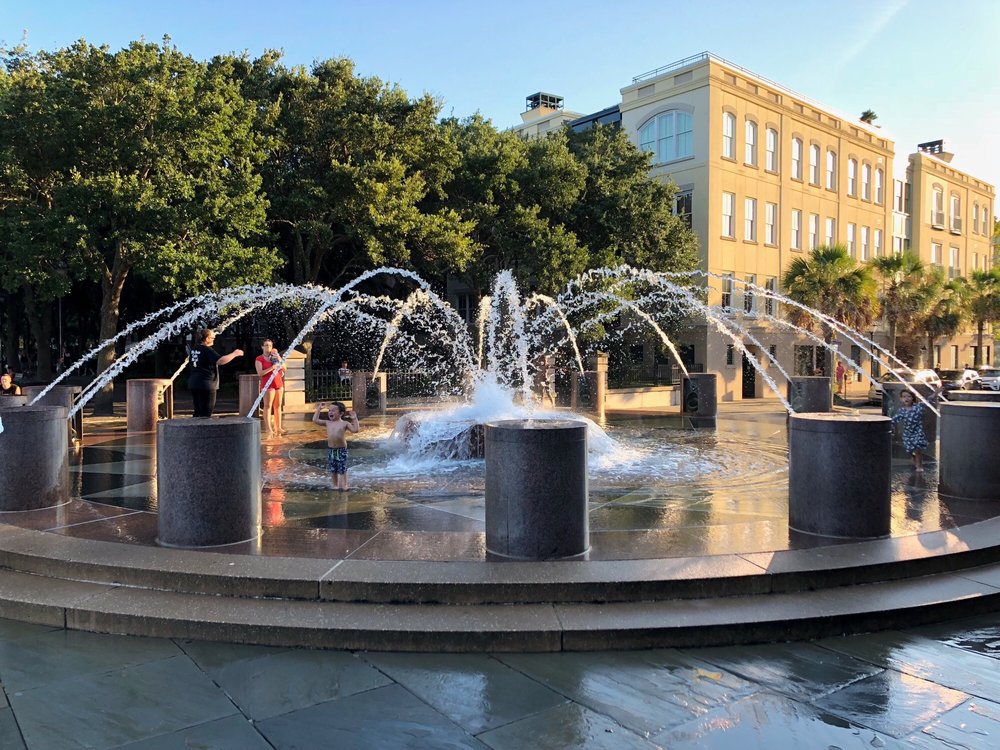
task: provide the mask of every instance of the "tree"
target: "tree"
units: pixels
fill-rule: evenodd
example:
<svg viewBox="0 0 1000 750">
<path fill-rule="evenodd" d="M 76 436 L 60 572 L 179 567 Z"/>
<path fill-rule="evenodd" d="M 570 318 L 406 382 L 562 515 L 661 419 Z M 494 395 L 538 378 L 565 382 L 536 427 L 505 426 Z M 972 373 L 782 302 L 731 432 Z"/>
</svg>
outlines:
<svg viewBox="0 0 1000 750">
<path fill-rule="evenodd" d="M 914 331 L 926 336 L 926 367 L 934 367 L 934 349 L 936 340 L 943 337 L 950 338 L 960 331 L 967 316 L 967 300 L 968 288 L 963 278 L 947 279 L 941 267 L 932 266 L 926 270 L 915 295 L 919 303 L 919 310 L 914 320 Z"/>
<path fill-rule="evenodd" d="M 1000 322 L 1000 270 L 995 266 L 987 271 L 973 271 L 968 280 L 968 296 L 967 307 L 970 319 L 975 323 L 977 334 L 977 345 L 974 365 L 977 367 L 984 364 L 983 359 L 984 350 L 983 343 L 985 326 L 990 323 Z"/>
<path fill-rule="evenodd" d="M 878 315 L 877 286 L 870 268 L 856 263 L 842 245 L 824 245 L 814 249 L 808 258 L 796 258 L 791 262 L 782 279 L 782 285 L 787 297 L 857 330 L 867 330 Z M 834 329 L 808 311 L 790 305 L 785 307 L 787 317 L 794 324 L 813 331 L 818 324 L 826 343 L 830 344 L 834 338 Z M 832 372 L 832 363 L 828 354 L 826 372 Z"/>
<path fill-rule="evenodd" d="M 878 117 L 874 111 L 870 109 L 865 109 L 861 114 L 859 118 L 862 122 L 869 124 L 874 124 L 874 122 Z"/>
<path fill-rule="evenodd" d="M 273 116 L 258 122 L 270 148 L 262 172 L 265 189 L 271 201 L 268 219 L 290 263 L 289 276 L 292 283 L 331 283 L 381 265 L 410 267 L 433 274 L 452 267 L 463 268 L 473 255 L 467 224 L 448 205 L 434 199 L 443 195 L 443 186 L 460 159 L 448 131 L 437 124 L 440 106 L 429 94 L 411 100 L 401 88 L 356 75 L 351 60 L 335 59 L 316 63 L 311 70 L 283 67 L 273 52 L 251 63 L 243 61 L 240 73 L 244 94 Z"/>
<path fill-rule="evenodd" d="M 15 175 L 18 188 L 2 214 L 8 233 L 13 235 L 12 260 L 24 268 L 42 259 L 47 279 L 54 280 L 54 268 L 60 264 L 76 277 L 98 279 L 101 285 L 100 336 L 103 341 L 116 333 L 123 287 L 132 272 L 142 275 L 157 290 L 191 294 L 235 283 L 269 280 L 278 260 L 275 252 L 262 243 L 266 205 L 257 171 L 265 155 L 255 124 L 259 111 L 241 95 L 234 73 L 235 59 L 220 57 L 204 64 L 180 53 L 165 39 L 162 45 L 135 42 L 116 53 L 81 42 L 55 52 L 40 52 L 9 68 L 0 118 L 0 143 L 4 143 L 4 172 Z M 101 354 L 98 371 L 106 369 L 115 355 L 111 346 Z"/>
<path fill-rule="evenodd" d="M 878 297 L 881 314 L 888 327 L 889 335 L 889 351 L 895 356 L 897 331 L 901 322 L 905 328 L 911 325 L 913 316 L 917 314 L 921 307 L 920 287 L 923 277 L 923 265 L 916 254 L 909 252 L 899 255 L 875 257 L 870 264 L 878 283 Z"/>
</svg>

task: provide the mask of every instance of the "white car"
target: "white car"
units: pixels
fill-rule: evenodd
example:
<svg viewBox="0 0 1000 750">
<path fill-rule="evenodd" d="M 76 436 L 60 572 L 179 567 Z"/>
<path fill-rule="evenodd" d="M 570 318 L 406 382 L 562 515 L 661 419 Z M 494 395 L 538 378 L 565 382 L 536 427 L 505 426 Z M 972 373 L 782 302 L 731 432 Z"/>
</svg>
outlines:
<svg viewBox="0 0 1000 750">
<path fill-rule="evenodd" d="M 996 391 L 1000 391 L 1000 368 L 986 365 L 982 365 L 977 368 L 982 389 L 990 389 Z"/>
<path fill-rule="evenodd" d="M 903 382 L 913 384 L 925 384 L 939 388 L 941 384 L 941 379 L 935 371 L 930 369 L 923 369 L 919 370 L 910 370 L 885 373 L 875 382 L 871 384 L 868 393 L 868 400 L 874 404 L 882 404 L 884 384 L 899 383 Z"/>
</svg>

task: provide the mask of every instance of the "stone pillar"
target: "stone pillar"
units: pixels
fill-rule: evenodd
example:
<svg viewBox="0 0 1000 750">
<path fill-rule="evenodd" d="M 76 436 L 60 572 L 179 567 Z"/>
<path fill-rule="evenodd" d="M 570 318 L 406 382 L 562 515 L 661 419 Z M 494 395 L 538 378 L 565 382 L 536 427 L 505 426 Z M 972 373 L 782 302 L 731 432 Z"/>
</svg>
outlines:
<svg viewBox="0 0 1000 750">
<path fill-rule="evenodd" d="M 1000 402 L 1000 391 L 984 390 L 955 390 L 947 393 L 946 397 L 949 402 Z"/>
<path fill-rule="evenodd" d="M 898 409 L 899 394 L 908 388 L 901 383 L 887 383 L 882 385 L 883 389 L 882 408 L 882 415 L 892 417 Z M 938 417 L 932 410 L 924 408 L 923 421 L 924 432 L 929 444 L 928 453 L 933 454 L 937 440 L 938 424 Z M 894 458 L 910 458 L 902 443 L 902 429 L 895 429 L 892 445 L 892 453 Z M 926 384 L 908 384 L 915 390 L 926 398 L 936 389 Z M 922 403 L 918 399 L 915 403 Z"/>
<path fill-rule="evenodd" d="M 33 405 L 59 406 L 67 409 L 67 413 L 72 410 L 76 398 L 82 391 L 82 386 L 64 385 L 59 385 L 52 388 L 41 400 Z M 83 435 L 82 408 L 74 417 L 72 422 L 67 428 L 70 442 L 75 438 L 80 439 Z M 27 397 L 27 401 L 30 405 L 42 392 L 48 386 L 42 385 L 35 385 L 22 387 L 22 394 Z"/>
<path fill-rule="evenodd" d="M 294 411 L 303 412 L 305 407 L 306 382 L 305 375 L 305 368 L 307 355 L 297 350 L 293 350 L 289 355 L 286 361 L 287 366 L 284 375 L 284 408 Z"/>
<path fill-rule="evenodd" d="M 985 500 L 1000 501 L 1000 462 L 996 451 L 1000 445 L 1000 403 L 975 402 L 941 403 L 941 425 L 939 472 L 939 492 L 953 496 Z"/>
<path fill-rule="evenodd" d="M 372 372 L 352 371 L 351 376 L 351 409 L 358 415 L 359 420 L 369 413 L 367 405 L 367 392 L 369 380 L 371 378 Z"/>
<path fill-rule="evenodd" d="M 373 384 L 377 387 L 378 397 L 378 409 L 380 414 L 385 414 L 387 410 L 387 373 L 381 372 L 373 376 Z"/>
<path fill-rule="evenodd" d="M 570 408 L 573 410 L 577 410 L 580 405 L 580 379 L 586 377 L 586 373 L 582 373 L 576 370 L 571 372 L 570 389 Z"/>
<path fill-rule="evenodd" d="M 683 427 L 691 429 L 698 429 L 702 428 L 715 429 L 717 425 L 717 376 L 713 373 L 691 373 L 681 379 L 681 414 Z"/>
<path fill-rule="evenodd" d="M 172 414 L 172 380 L 165 378 L 127 380 L 126 387 L 127 432 L 150 432 L 155 430 L 160 416 L 160 403 L 167 403 L 168 419 Z"/>
<path fill-rule="evenodd" d="M 226 417 L 217 419 L 180 419 L 161 421 L 157 427 L 158 542 L 164 546 L 187 547 L 217 546 L 256 539 L 260 533 L 261 501 L 260 425 L 258 420 L 241 417 Z"/>
<path fill-rule="evenodd" d="M 830 414 L 793 414 L 789 420 L 789 528 L 807 533 L 836 537 L 880 537 L 890 533 L 891 487 L 891 421 L 887 416 Z"/>
<path fill-rule="evenodd" d="M 581 556 L 589 550 L 587 462 L 587 428 L 585 422 L 568 420 L 507 420 L 485 425 L 485 507 L 486 545 L 488 554 L 506 558 L 538 560 Z"/>
<path fill-rule="evenodd" d="M 245 417 L 256 418 L 259 416 L 260 407 L 258 407 L 258 414 L 249 414 L 252 407 L 260 392 L 260 378 L 255 374 L 239 374 L 239 416 Z"/>
<path fill-rule="evenodd" d="M 594 403 L 592 409 L 596 417 L 597 421 L 603 421 L 605 417 L 605 409 L 607 389 L 608 354 L 599 352 L 593 358 L 593 362 L 596 379 L 592 390 Z"/>
<path fill-rule="evenodd" d="M 802 413 L 806 412 L 815 413 L 832 412 L 832 401 L 831 378 L 823 376 L 792 376 L 787 385 L 787 399 L 796 413 Z"/>
<path fill-rule="evenodd" d="M 20 511 L 51 507 L 68 502 L 70 498 L 70 488 L 67 433 L 67 409 L 60 406 L 25 405 L 18 408 L 4 408 L 2 418 L 4 430 L 0 435 L 0 511 Z M 0 397 L 4 400 L 17 397 Z"/>
</svg>

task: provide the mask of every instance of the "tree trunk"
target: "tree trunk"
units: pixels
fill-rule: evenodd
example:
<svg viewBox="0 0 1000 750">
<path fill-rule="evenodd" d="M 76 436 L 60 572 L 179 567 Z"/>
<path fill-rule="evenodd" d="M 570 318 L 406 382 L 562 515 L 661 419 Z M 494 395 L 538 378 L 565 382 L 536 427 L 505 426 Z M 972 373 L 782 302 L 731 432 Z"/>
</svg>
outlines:
<svg viewBox="0 0 1000 750">
<path fill-rule="evenodd" d="M 928 334 L 927 357 L 925 363 L 927 369 L 933 369 L 935 364 L 934 359 L 934 346 L 935 338 L 933 334 Z"/>
<path fill-rule="evenodd" d="M 894 319 L 889 319 L 889 350 L 893 356 L 896 356 L 896 346 L 897 324 Z"/>
<path fill-rule="evenodd" d="M 4 295 L 6 299 L 5 331 L 2 354 L 8 365 L 15 371 L 19 371 L 19 335 L 22 309 L 19 304 L 20 296 L 16 294 L 10 293 Z"/>
<path fill-rule="evenodd" d="M 111 269 L 105 268 L 102 278 L 102 297 L 100 319 L 100 340 L 104 342 L 116 335 L 120 314 L 120 305 L 122 290 L 131 267 L 122 260 L 122 249 L 119 242 Z M 109 381 L 93 399 L 93 413 L 97 415 L 113 415 L 113 381 Z M 97 360 L 97 371 L 98 377 L 112 365 L 116 357 L 116 349 L 114 344 L 108 344 L 99 354 Z"/>
<path fill-rule="evenodd" d="M 52 309 L 47 305 L 38 303 L 35 298 L 34 291 L 29 285 L 24 285 L 23 292 L 25 313 L 28 320 L 32 336 L 36 344 L 36 360 L 35 379 L 48 382 L 52 376 L 52 357 L 51 348 L 52 326 Z"/>
</svg>

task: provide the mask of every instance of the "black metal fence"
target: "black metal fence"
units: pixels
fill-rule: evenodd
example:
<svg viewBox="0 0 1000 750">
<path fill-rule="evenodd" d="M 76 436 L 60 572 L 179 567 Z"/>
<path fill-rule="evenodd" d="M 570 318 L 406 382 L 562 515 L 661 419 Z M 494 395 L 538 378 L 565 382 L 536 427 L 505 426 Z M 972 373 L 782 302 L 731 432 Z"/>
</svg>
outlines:
<svg viewBox="0 0 1000 750">
<path fill-rule="evenodd" d="M 641 364 L 622 365 L 609 367 L 608 380 L 608 388 L 617 388 L 643 387 L 675 385 L 680 383 L 681 371 L 677 364 L 663 364 L 647 365 Z"/>
<path fill-rule="evenodd" d="M 352 374 L 342 374 L 336 369 L 313 369 L 306 388 L 306 398 L 308 402 L 340 400 L 350 400 L 352 396 Z M 437 385 L 426 372 L 419 371 L 386 371 L 386 394 L 388 399 L 400 399 L 434 397 L 437 393 Z M 368 400 L 372 400 L 372 392 L 374 392 L 374 403 L 378 403 L 377 387 L 369 382 L 368 389 Z"/>
</svg>

